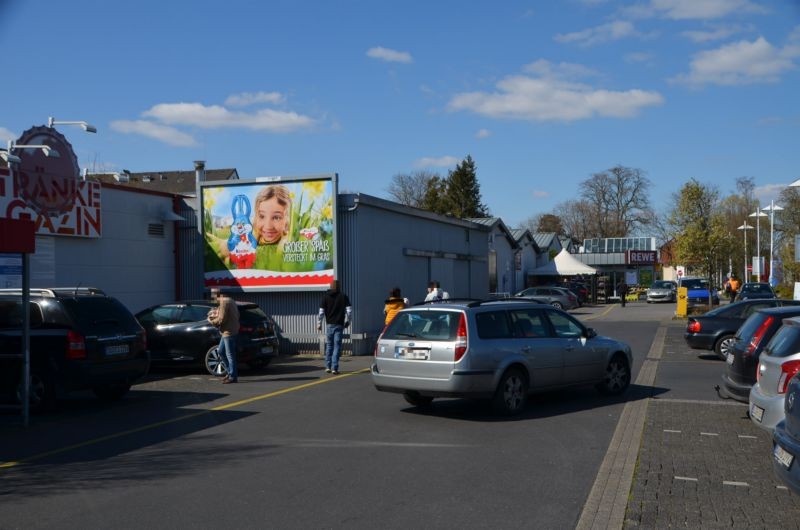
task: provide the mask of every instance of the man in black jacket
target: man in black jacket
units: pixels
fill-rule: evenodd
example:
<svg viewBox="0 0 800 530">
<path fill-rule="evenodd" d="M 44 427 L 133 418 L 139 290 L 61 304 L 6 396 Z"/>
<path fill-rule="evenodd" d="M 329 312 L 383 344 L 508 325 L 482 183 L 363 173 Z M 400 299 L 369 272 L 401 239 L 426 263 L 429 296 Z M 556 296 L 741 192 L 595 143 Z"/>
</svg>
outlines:
<svg viewBox="0 0 800 530">
<path fill-rule="evenodd" d="M 325 320 L 327 326 L 326 331 L 325 364 L 327 373 L 339 374 L 339 360 L 341 349 L 343 330 L 350 325 L 352 310 L 349 299 L 346 294 L 341 292 L 338 279 L 331 282 L 330 288 L 323 297 L 319 308 L 317 329 L 321 332 L 323 319 Z"/>
</svg>

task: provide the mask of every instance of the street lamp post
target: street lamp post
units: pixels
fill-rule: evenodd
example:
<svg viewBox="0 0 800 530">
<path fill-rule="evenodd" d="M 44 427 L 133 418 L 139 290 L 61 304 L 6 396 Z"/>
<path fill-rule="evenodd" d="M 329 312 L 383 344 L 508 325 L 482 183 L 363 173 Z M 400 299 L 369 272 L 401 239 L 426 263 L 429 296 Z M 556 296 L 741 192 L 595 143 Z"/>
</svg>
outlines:
<svg viewBox="0 0 800 530">
<path fill-rule="evenodd" d="M 774 200 L 771 200 L 769 207 L 763 208 L 763 211 L 769 211 L 770 223 L 770 261 L 769 282 L 770 286 L 774 287 L 774 251 L 773 247 L 774 241 L 774 212 L 783 210 L 782 207 L 774 204 Z"/>
<path fill-rule="evenodd" d="M 53 128 L 53 126 L 58 124 L 63 125 L 77 125 L 83 128 L 83 130 L 89 133 L 97 133 L 97 128 L 90 124 L 85 121 L 57 121 L 52 117 L 48 117 L 48 128 Z"/>
<path fill-rule="evenodd" d="M 744 238 L 744 273 L 743 278 L 746 282 L 748 277 L 747 270 L 747 258 L 748 260 L 747 251 L 747 230 L 755 228 L 752 226 L 747 224 L 746 220 L 741 226 L 736 229 L 742 230 Z"/>
<path fill-rule="evenodd" d="M 756 234 L 757 238 L 756 243 L 757 267 L 758 271 L 752 271 L 755 273 L 757 272 L 759 282 L 761 280 L 762 270 L 761 264 L 760 243 L 760 217 L 767 217 L 767 214 L 761 212 L 760 205 L 755 212 L 749 215 L 749 217 L 756 217 Z"/>
</svg>

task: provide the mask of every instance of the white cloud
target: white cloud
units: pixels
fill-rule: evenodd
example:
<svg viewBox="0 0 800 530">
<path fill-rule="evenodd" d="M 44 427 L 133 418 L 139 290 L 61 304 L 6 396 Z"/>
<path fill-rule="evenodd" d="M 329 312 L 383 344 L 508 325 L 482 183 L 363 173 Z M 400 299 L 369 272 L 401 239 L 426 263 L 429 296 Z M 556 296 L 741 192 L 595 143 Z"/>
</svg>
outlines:
<svg viewBox="0 0 800 530">
<path fill-rule="evenodd" d="M 403 52 L 381 47 L 374 47 L 369 49 L 366 53 L 368 57 L 389 62 L 412 63 L 413 61 L 412 56 L 407 52 Z"/>
<path fill-rule="evenodd" d="M 555 67 L 546 61 L 538 61 L 526 67 L 529 71 L 540 71 L 539 77 L 520 75 L 507 76 L 496 84 L 496 92 L 470 92 L 457 94 L 451 98 L 447 108 L 451 111 L 468 111 L 498 119 L 513 119 L 537 121 L 574 121 L 599 116 L 603 117 L 626 118 L 636 116 L 643 108 L 663 104 L 665 98 L 657 92 L 634 89 L 623 91 L 599 89 L 565 79 L 565 72 L 571 73 L 576 70 L 572 64 L 567 68 Z"/>
<path fill-rule="evenodd" d="M 758 4 L 749 0 L 652 0 L 647 4 L 634 6 L 623 11 L 630 16 L 650 17 L 655 16 L 676 20 L 702 19 L 703 20 L 724 18 L 729 15 L 748 13 L 767 13 L 766 9 Z"/>
<path fill-rule="evenodd" d="M 782 73 L 797 68 L 792 60 L 800 54 L 800 47 L 793 45 L 780 49 L 774 47 L 761 36 L 753 42 L 743 41 L 726 45 L 714 50 L 703 51 L 694 55 L 690 65 L 690 72 L 676 77 L 673 81 L 690 85 L 716 84 L 721 85 L 734 85 L 778 82 Z"/>
<path fill-rule="evenodd" d="M 523 66 L 523 71 L 527 73 L 531 73 L 541 77 L 545 77 L 563 79 L 574 79 L 599 75 L 598 72 L 580 64 L 562 62 L 555 64 L 543 59 L 541 59 Z"/>
<path fill-rule="evenodd" d="M 7 144 L 8 141 L 15 140 L 20 136 L 3 127 L 0 127 L 0 140 L 3 144 Z"/>
<path fill-rule="evenodd" d="M 548 198 L 550 197 L 550 193 L 546 191 L 540 190 L 533 190 L 532 193 L 533 198 L 538 199 L 543 199 Z"/>
<path fill-rule="evenodd" d="M 602 25 L 576 32 L 564 34 L 558 34 L 554 38 L 557 42 L 566 43 L 575 43 L 581 46 L 590 46 L 633 36 L 639 36 L 632 23 L 625 21 L 614 21 Z"/>
<path fill-rule="evenodd" d="M 241 128 L 274 132 L 288 132 L 312 126 L 316 122 L 312 118 L 292 112 L 278 111 L 271 109 L 261 109 L 251 113 L 231 111 L 222 106 L 216 105 L 205 106 L 199 103 L 162 103 L 154 106 L 142 114 L 146 117 L 151 117 L 170 125 L 187 125 L 206 129 L 227 128 Z"/>
<path fill-rule="evenodd" d="M 128 121 L 130 120 L 117 120 L 110 123 L 112 130 L 127 134 L 137 134 L 158 140 L 169 145 L 180 147 L 191 147 L 196 145 L 195 139 L 190 135 L 176 129 L 172 127 L 148 121 L 142 120 Z"/>
<path fill-rule="evenodd" d="M 650 65 L 654 65 L 654 54 L 647 52 L 631 52 L 624 55 L 624 60 L 629 63 L 636 63 Z"/>
<path fill-rule="evenodd" d="M 781 184 L 767 184 L 755 187 L 753 191 L 756 199 L 758 199 L 763 208 L 765 206 L 769 206 L 770 201 L 777 200 L 780 194 L 794 179 L 791 176 L 787 181 L 787 183 Z M 766 226 L 768 226 L 769 219 L 761 219 L 762 226 L 766 222 Z M 778 211 L 776 207 L 776 218 Z M 766 212 L 769 216 L 769 211 Z M 752 218 L 751 222 L 755 220 Z"/>
<path fill-rule="evenodd" d="M 231 95 L 225 100 L 225 105 L 229 106 L 240 107 L 262 103 L 279 104 L 285 102 L 285 97 L 281 94 L 277 92 L 261 92 L 251 93 L 245 92 Z"/>
<path fill-rule="evenodd" d="M 458 158 L 451 156 L 445 156 L 441 157 L 424 157 L 419 159 L 414 162 L 414 167 L 417 168 L 442 167 L 449 167 L 457 165 L 460 161 Z"/>
<path fill-rule="evenodd" d="M 744 31 L 743 27 L 736 25 L 732 25 L 730 26 L 719 26 L 705 30 L 693 30 L 681 32 L 681 35 L 694 42 L 698 43 L 702 43 L 721 40 L 725 39 L 731 36 Z"/>
<path fill-rule="evenodd" d="M 487 129 L 483 128 L 485 129 L 481 129 L 476 132 L 475 137 L 479 139 L 483 139 L 488 137 L 491 136 L 491 132 Z"/>
</svg>

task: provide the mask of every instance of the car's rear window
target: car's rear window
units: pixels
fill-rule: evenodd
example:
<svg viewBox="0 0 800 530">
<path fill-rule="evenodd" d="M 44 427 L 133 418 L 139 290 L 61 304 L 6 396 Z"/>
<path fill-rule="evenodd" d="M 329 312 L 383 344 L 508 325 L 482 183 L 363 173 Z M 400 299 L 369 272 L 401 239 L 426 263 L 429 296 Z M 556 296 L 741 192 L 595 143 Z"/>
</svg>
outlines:
<svg viewBox="0 0 800 530">
<path fill-rule="evenodd" d="M 71 316 L 81 331 L 85 333 L 96 332 L 103 332 L 122 329 L 129 331 L 139 327 L 137 321 L 126 307 L 116 299 L 102 296 L 88 297 L 66 298 L 62 299 L 63 306 Z"/>
<path fill-rule="evenodd" d="M 681 286 L 691 290 L 692 289 L 708 289 L 708 281 L 701 279 L 687 279 L 682 281 Z"/>
<path fill-rule="evenodd" d="M 767 293 L 771 294 L 772 290 L 769 285 L 765 284 L 755 284 L 751 285 L 745 286 L 744 290 L 748 292 L 761 293 Z"/>
<path fill-rule="evenodd" d="M 267 315 L 264 312 L 260 307 L 256 306 L 246 306 L 244 307 L 239 307 L 240 311 L 240 321 L 245 322 L 260 322 L 268 319 Z"/>
<path fill-rule="evenodd" d="M 762 312 L 756 312 L 749 317 L 742 325 L 737 332 L 738 337 L 745 340 L 750 340 L 757 330 L 768 317 L 768 315 Z"/>
<path fill-rule="evenodd" d="M 451 311 L 411 310 L 398 313 L 389 325 L 383 335 L 383 339 L 400 340 L 414 339 L 425 340 L 454 341 L 462 313 L 458 311 Z"/>
<path fill-rule="evenodd" d="M 796 326 L 788 326 L 784 325 L 777 332 L 764 350 L 767 355 L 779 358 L 787 357 L 795 354 L 800 353 L 800 327 Z"/>
</svg>

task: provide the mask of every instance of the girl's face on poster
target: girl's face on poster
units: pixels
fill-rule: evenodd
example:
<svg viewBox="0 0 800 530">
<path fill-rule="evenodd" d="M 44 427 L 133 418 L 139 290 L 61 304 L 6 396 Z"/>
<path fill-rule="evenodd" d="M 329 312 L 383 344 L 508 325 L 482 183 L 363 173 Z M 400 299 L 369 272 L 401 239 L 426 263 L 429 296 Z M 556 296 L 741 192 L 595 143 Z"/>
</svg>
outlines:
<svg viewBox="0 0 800 530">
<path fill-rule="evenodd" d="M 286 207 L 282 205 L 278 202 L 277 198 L 274 197 L 267 200 L 263 201 L 258 205 L 257 212 L 260 228 L 259 238 L 269 244 L 275 244 L 284 236 L 287 230 L 288 219 L 286 213 Z"/>
</svg>

